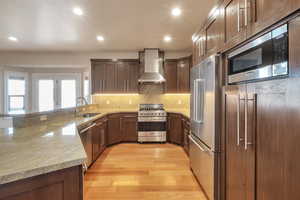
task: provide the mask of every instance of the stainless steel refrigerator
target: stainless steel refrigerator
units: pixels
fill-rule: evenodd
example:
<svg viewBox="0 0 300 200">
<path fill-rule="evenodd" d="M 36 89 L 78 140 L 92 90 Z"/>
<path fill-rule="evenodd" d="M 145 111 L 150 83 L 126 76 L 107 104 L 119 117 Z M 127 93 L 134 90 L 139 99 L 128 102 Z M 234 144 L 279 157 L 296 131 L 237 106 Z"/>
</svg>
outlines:
<svg viewBox="0 0 300 200">
<path fill-rule="evenodd" d="M 190 160 L 191 168 L 207 196 L 211 200 L 219 200 L 219 186 L 220 182 L 219 178 L 219 174 L 220 145 L 219 146 L 220 128 L 219 119 L 221 114 L 220 109 L 220 98 L 221 92 L 218 81 L 219 71 L 219 56 L 211 56 L 198 65 L 193 67 L 191 71 L 191 124 L 190 147 Z"/>
</svg>

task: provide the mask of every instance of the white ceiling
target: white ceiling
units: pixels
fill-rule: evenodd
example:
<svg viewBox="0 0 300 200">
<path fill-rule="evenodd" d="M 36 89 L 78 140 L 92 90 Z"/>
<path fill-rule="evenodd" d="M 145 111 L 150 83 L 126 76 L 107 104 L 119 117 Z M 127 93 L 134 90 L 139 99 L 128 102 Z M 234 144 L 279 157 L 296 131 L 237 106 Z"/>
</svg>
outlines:
<svg viewBox="0 0 300 200">
<path fill-rule="evenodd" d="M 205 19 L 217 0 L 0 0 L 0 50 L 37 51 L 92 51 L 139 50 L 145 48 L 156 47 L 172 51 L 186 50 L 192 47 L 191 37 L 193 33 L 197 28 Z M 182 10 L 182 16 L 178 17 L 171 16 L 171 9 L 179 6 Z M 84 14 L 83 16 L 77 16 L 72 13 L 72 9 L 77 6 L 82 7 Z M 166 35 L 172 35 L 173 41 L 169 43 L 165 43 L 162 38 Z M 104 42 L 99 42 L 95 39 L 97 35 L 102 35 L 106 38 Z M 19 42 L 14 42 L 7 40 L 8 36 L 14 36 L 18 38 Z"/>
</svg>

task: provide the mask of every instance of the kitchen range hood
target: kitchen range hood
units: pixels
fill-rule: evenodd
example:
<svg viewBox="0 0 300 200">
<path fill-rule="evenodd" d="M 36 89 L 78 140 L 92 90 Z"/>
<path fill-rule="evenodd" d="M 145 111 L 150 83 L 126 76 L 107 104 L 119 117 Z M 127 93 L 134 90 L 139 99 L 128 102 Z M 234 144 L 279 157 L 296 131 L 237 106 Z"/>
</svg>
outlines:
<svg viewBox="0 0 300 200">
<path fill-rule="evenodd" d="M 163 71 L 163 57 L 160 57 L 160 53 L 159 49 L 145 49 L 145 51 L 140 53 L 140 58 L 142 65 L 142 70 L 143 68 L 142 74 L 139 79 L 138 82 L 141 84 L 155 84 L 162 83 L 166 81 L 164 77 L 163 76 L 164 72 Z"/>
</svg>

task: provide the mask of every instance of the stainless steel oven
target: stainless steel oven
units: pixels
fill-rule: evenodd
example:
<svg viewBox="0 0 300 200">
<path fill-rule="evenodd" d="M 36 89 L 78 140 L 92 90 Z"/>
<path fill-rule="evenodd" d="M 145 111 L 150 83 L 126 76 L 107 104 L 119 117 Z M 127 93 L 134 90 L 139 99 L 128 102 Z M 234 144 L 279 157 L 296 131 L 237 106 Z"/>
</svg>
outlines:
<svg viewBox="0 0 300 200">
<path fill-rule="evenodd" d="M 140 143 L 145 142 L 166 142 L 166 130 L 167 114 L 165 110 L 163 109 L 163 105 L 161 104 L 141 104 L 140 107 L 138 114 L 138 140 Z"/>
<path fill-rule="evenodd" d="M 232 52 L 228 56 L 229 65 L 228 66 L 228 83 L 231 84 L 237 83 L 271 78 L 288 75 L 288 25 L 286 24 L 272 31 L 267 33 L 251 42 Z"/>
</svg>

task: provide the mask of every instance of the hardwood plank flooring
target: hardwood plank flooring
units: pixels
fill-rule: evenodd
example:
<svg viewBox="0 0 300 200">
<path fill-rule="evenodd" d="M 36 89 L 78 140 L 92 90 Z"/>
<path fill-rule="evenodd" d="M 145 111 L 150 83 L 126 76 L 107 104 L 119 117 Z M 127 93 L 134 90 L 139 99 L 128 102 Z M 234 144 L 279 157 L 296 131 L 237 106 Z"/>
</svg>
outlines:
<svg viewBox="0 0 300 200">
<path fill-rule="evenodd" d="M 84 179 L 84 192 L 85 200 L 134 200 L 136 199 L 143 200 L 206 200 L 206 198 L 189 168 L 189 162 L 188 158 L 181 147 L 170 144 L 121 144 L 108 148 L 101 156 L 91 167 L 87 172 Z"/>
</svg>

